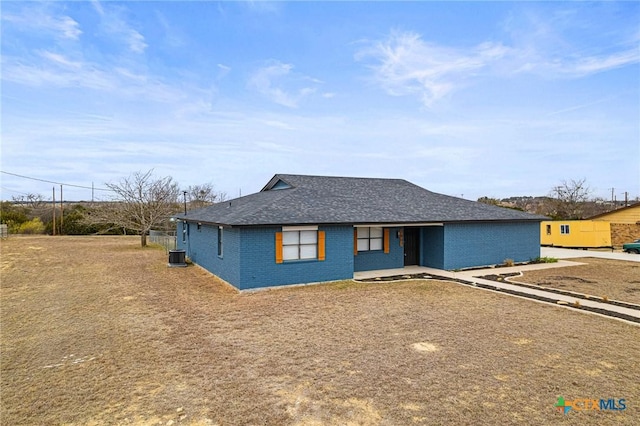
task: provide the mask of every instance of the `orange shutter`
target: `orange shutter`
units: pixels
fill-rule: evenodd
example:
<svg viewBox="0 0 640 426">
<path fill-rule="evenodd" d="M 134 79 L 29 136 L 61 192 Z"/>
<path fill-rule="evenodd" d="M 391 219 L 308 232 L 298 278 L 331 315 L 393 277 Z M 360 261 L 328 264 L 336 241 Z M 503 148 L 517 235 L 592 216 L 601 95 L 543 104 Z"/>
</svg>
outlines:
<svg viewBox="0 0 640 426">
<path fill-rule="evenodd" d="M 354 228 L 354 255 L 356 255 L 358 254 L 357 241 L 357 228 Z"/>
<path fill-rule="evenodd" d="M 275 235 L 275 259 L 276 263 L 283 263 L 283 237 L 282 232 L 276 232 Z"/>
<path fill-rule="evenodd" d="M 325 259 L 325 231 L 318 231 L 318 260 L 320 261 L 324 261 Z"/>
<path fill-rule="evenodd" d="M 390 243 L 389 234 L 389 230 L 388 228 L 384 228 L 383 233 L 384 231 L 383 237 L 383 241 L 384 253 L 388 254 L 390 250 Z"/>
</svg>

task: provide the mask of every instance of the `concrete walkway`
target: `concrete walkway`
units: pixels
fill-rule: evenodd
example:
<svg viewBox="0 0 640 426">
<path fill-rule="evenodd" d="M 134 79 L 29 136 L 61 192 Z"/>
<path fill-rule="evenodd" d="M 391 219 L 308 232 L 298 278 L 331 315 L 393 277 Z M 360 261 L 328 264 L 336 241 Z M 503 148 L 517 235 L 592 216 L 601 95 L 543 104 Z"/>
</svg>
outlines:
<svg viewBox="0 0 640 426">
<path fill-rule="evenodd" d="M 526 287 L 502 281 L 494 281 L 478 277 L 495 274 L 505 274 L 538 269 L 557 268 L 569 266 L 581 265 L 583 263 L 561 260 L 556 263 L 535 264 L 501 268 L 493 268 L 455 272 L 417 266 L 410 266 L 403 268 L 372 271 L 357 272 L 353 275 L 355 280 L 366 280 L 380 277 L 403 276 L 409 277 L 415 274 L 425 274 L 465 281 L 482 289 L 502 292 L 515 296 L 572 309 L 570 306 L 577 303 L 585 309 L 576 309 L 583 312 L 594 313 L 610 317 L 640 326 L 640 306 L 636 309 L 586 299 L 569 295 L 558 294 L 553 292 Z M 591 311 L 587 309 L 599 310 L 600 313 Z M 627 318 L 620 318 L 615 315 L 623 316 Z"/>
<path fill-rule="evenodd" d="M 640 262 L 640 254 L 619 252 L 613 252 L 609 250 L 592 250 L 572 249 L 552 247 L 541 247 L 541 257 L 550 257 L 560 259 L 564 259 L 588 257 L 592 257 L 617 260 L 623 260 L 627 261 Z"/>
</svg>

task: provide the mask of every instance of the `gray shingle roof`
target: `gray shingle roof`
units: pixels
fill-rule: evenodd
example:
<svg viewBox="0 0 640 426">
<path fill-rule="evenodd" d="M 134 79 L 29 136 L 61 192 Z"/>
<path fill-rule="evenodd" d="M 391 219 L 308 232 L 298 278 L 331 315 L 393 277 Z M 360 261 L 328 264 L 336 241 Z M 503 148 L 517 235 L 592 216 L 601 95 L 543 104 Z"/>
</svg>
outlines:
<svg viewBox="0 0 640 426">
<path fill-rule="evenodd" d="M 473 221 L 538 221 L 546 219 L 545 217 L 462 199 L 432 192 L 401 179 L 335 177 L 276 174 L 261 192 L 219 203 L 183 214 L 176 215 L 176 218 L 215 224 L 237 226 L 267 225 L 320 224 L 336 224 L 340 223 L 357 224 L 397 224 Z"/>
</svg>

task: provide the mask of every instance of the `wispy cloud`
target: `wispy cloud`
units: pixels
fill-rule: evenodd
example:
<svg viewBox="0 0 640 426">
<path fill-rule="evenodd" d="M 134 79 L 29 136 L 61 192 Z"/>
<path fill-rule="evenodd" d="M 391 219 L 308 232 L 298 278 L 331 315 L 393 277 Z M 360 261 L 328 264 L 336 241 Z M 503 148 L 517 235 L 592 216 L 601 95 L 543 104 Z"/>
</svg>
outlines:
<svg viewBox="0 0 640 426">
<path fill-rule="evenodd" d="M 31 87 L 45 87 L 49 89 L 66 88 L 81 88 L 112 93 L 115 98 L 126 100 L 144 99 L 161 103 L 169 103 L 183 101 L 192 96 L 201 96 L 200 90 L 187 84 L 179 86 L 167 83 L 161 78 L 152 74 L 142 73 L 124 66 L 113 66 L 108 63 L 96 63 L 80 58 L 71 59 L 67 56 L 49 51 L 38 51 L 37 56 L 17 58 L 12 56 L 3 56 L 2 61 L 2 81 L 15 83 Z"/>
<path fill-rule="evenodd" d="M 247 9 L 254 13 L 267 14 L 271 14 L 278 13 L 282 10 L 282 6 L 281 2 L 277 1 L 257 0 L 246 0 L 240 4 L 245 5 Z"/>
<path fill-rule="evenodd" d="M 504 22 L 503 29 L 510 36 L 511 54 L 503 64 L 503 70 L 510 69 L 512 74 L 527 73 L 534 74 L 546 79 L 565 78 L 580 78 L 634 64 L 640 63 L 640 30 L 628 34 L 628 29 L 623 26 L 619 28 L 601 27 L 599 26 L 610 21 L 604 15 L 601 22 L 594 18 L 592 9 L 586 8 L 574 8 L 568 6 L 557 10 L 538 9 L 530 7 L 516 14 L 512 13 Z M 607 10 L 605 5 L 600 12 L 606 16 Z M 597 33 L 598 43 L 594 41 Z"/>
<path fill-rule="evenodd" d="M 256 90 L 261 94 L 276 103 L 291 108 L 297 108 L 302 100 L 307 97 L 316 92 L 319 81 L 310 77 L 293 72 L 293 65 L 280 62 L 281 61 L 270 61 L 269 64 L 255 71 L 249 80 L 248 86 Z"/>
<path fill-rule="evenodd" d="M 71 60 L 64 56 L 64 55 L 48 51 L 39 51 L 39 55 L 57 65 L 62 66 L 66 68 L 78 69 L 82 67 L 82 64 L 79 62 Z"/>
<path fill-rule="evenodd" d="M 68 40 L 76 40 L 81 36 L 82 31 L 78 22 L 69 16 L 53 14 L 45 7 L 37 5 L 29 5 L 24 8 L 23 13 L 2 13 L 2 20 L 9 23 L 16 24 L 15 27 L 20 29 L 25 32 L 45 33 L 50 35 L 59 40 L 65 39 Z"/>
<path fill-rule="evenodd" d="M 102 30 L 110 37 L 126 45 L 131 52 L 138 53 L 143 53 L 148 46 L 144 36 L 131 25 L 126 18 L 126 9 L 122 7 L 111 5 L 104 5 L 97 0 L 91 2 L 100 17 Z"/>
<path fill-rule="evenodd" d="M 402 32 L 394 31 L 384 40 L 370 43 L 356 54 L 356 59 L 368 63 L 374 74 L 374 81 L 384 88 L 388 94 L 396 96 L 417 95 L 427 107 L 431 105 L 459 87 L 467 77 L 479 72 L 488 65 L 504 56 L 510 50 L 501 44 L 484 43 L 469 49 L 457 49 L 426 42 L 416 32 Z"/>
<path fill-rule="evenodd" d="M 41 38 L 34 43 L 6 47 L 3 43 L 2 68 L 1 81 L 15 83 L 30 87 L 46 88 L 52 90 L 60 88 L 79 88 L 112 93 L 116 97 L 122 100 L 144 98 L 153 101 L 165 103 L 184 100 L 187 96 L 185 92 L 191 90 L 188 83 L 179 86 L 167 83 L 166 79 L 152 73 L 143 61 L 139 60 L 137 55 L 128 55 L 128 51 L 141 52 L 146 46 L 143 36 L 131 28 L 124 18 L 127 11 L 123 8 L 116 8 L 109 4 L 104 5 L 96 1 L 92 6 L 101 18 L 103 32 L 118 43 L 127 42 L 126 47 L 108 56 L 96 55 L 91 42 L 84 39 L 71 42 L 59 40 L 66 37 L 75 38 L 81 34 L 78 23 L 65 15 L 54 5 L 29 5 L 11 10 L 11 13 L 2 15 L 4 26 L 3 30 L 7 33 L 24 32 L 25 28 L 48 35 L 55 33 L 58 38 L 47 37 Z"/>
<path fill-rule="evenodd" d="M 610 43 L 597 48 L 589 44 L 594 25 L 591 21 L 585 22 L 578 10 L 565 9 L 544 15 L 537 9 L 509 16 L 502 28 L 508 36 L 502 43 L 486 41 L 471 47 L 453 47 L 426 40 L 418 33 L 410 31 L 392 31 L 385 39 L 361 42 L 362 46 L 355 54 L 356 60 L 366 64 L 372 72 L 372 80 L 391 96 L 417 96 L 425 106 L 431 107 L 442 99 L 465 86 L 473 84 L 473 78 L 480 74 L 496 78 L 512 78 L 528 74 L 544 79 L 570 79 L 581 78 L 627 66 L 640 63 L 640 32 L 631 34 L 614 31 L 607 33 Z M 575 35 L 585 33 L 580 38 Z"/>
<path fill-rule="evenodd" d="M 640 63 L 640 51 L 637 47 L 628 50 L 607 55 L 593 56 L 582 57 L 572 61 L 570 60 L 561 64 L 554 63 L 548 64 L 548 68 L 552 69 L 561 74 L 569 76 L 579 77 L 607 71 L 636 63 Z"/>
</svg>

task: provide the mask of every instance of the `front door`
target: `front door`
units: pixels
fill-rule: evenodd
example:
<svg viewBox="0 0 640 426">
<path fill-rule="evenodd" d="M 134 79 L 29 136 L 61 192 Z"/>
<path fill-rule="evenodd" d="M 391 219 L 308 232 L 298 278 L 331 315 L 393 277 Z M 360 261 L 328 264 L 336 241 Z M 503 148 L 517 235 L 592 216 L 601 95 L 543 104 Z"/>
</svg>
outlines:
<svg viewBox="0 0 640 426">
<path fill-rule="evenodd" d="M 404 227 L 404 265 L 406 266 L 419 264 L 420 229 L 418 228 Z"/>
</svg>

